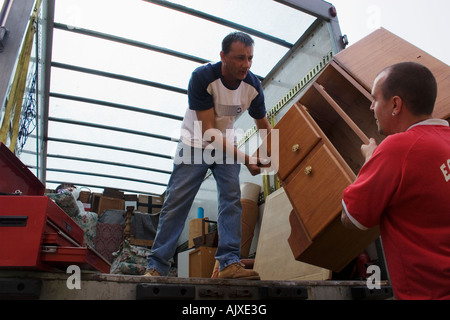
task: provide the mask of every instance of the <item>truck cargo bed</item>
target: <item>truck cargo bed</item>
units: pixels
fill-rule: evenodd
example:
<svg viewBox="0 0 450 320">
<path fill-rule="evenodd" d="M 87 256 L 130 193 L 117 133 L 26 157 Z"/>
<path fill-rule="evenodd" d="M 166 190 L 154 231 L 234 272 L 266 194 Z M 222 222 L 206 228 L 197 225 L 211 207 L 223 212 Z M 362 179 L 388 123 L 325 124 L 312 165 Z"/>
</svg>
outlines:
<svg viewBox="0 0 450 320">
<path fill-rule="evenodd" d="M 164 277 L 150 278 L 141 276 L 109 274 L 87 271 L 82 271 L 79 281 L 79 290 L 75 286 L 74 274 L 69 273 L 5 270 L 0 270 L 0 298 L 7 298 L 53 300 L 170 300 L 267 300 L 275 299 L 316 300 L 349 300 L 372 299 L 390 299 L 392 295 L 392 288 L 385 282 L 380 282 L 381 289 L 370 290 L 365 281 L 337 281 L 333 280 L 319 281 L 265 281 L 243 280 L 225 280 L 217 279 Z"/>
</svg>

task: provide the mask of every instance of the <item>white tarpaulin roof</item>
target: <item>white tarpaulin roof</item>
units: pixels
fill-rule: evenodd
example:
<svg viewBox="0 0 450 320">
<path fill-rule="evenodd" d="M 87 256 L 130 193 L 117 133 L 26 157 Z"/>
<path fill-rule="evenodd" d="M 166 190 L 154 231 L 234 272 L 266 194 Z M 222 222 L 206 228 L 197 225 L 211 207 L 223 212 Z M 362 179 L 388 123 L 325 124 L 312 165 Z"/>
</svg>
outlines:
<svg viewBox="0 0 450 320">
<path fill-rule="evenodd" d="M 55 6 L 50 88 L 46 179 L 48 188 L 54 188 L 63 181 L 93 189 L 109 187 L 136 193 L 163 194 L 172 169 L 172 157 L 175 150 L 182 118 L 187 107 L 187 86 L 192 71 L 203 63 L 218 61 L 222 40 L 227 34 L 240 28 L 252 34 L 255 41 L 253 72 L 263 80 L 286 54 L 317 18 L 273 0 L 172 0 L 169 4 L 184 6 L 179 8 L 164 6 L 165 1 L 118 0 L 57 0 Z M 21 156 L 21 160 L 32 167 L 36 156 L 25 151 L 36 143 L 30 138 Z"/>
</svg>

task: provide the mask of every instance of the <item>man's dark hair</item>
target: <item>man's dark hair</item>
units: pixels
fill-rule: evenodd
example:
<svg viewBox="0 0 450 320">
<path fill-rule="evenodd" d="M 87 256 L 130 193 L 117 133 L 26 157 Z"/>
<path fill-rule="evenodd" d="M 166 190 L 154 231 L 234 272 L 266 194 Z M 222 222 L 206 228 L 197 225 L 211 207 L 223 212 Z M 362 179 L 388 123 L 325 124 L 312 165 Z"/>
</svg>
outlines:
<svg viewBox="0 0 450 320">
<path fill-rule="evenodd" d="M 406 104 L 411 113 L 417 116 L 422 115 L 432 115 L 437 96 L 437 83 L 435 78 L 431 71 L 426 67 L 418 63 L 412 62 L 403 62 L 386 68 L 382 71 L 387 72 L 387 76 L 381 88 L 385 99 L 389 99 L 395 96 L 399 96 Z"/>
<path fill-rule="evenodd" d="M 246 47 L 251 46 L 255 45 L 254 44 L 254 41 L 248 34 L 241 32 L 232 32 L 223 39 L 222 44 L 222 51 L 226 54 L 230 53 L 231 44 L 236 41 L 237 41 L 244 43 Z"/>
</svg>

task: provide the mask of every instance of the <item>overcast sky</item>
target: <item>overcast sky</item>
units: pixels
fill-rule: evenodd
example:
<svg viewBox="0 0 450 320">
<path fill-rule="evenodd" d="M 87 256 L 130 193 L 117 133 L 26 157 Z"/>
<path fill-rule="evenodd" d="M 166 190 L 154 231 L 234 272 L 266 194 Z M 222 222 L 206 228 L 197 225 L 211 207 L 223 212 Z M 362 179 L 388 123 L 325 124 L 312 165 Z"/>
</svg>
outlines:
<svg viewBox="0 0 450 320">
<path fill-rule="evenodd" d="M 448 32 L 450 29 L 450 20 L 448 16 L 450 12 L 450 1 L 446 0 L 331 0 L 327 2 L 331 2 L 337 9 L 339 19 L 342 33 L 348 35 L 350 44 L 354 43 L 378 28 L 382 27 L 401 37 L 449 65 L 450 65 L 450 45 Z"/>
</svg>

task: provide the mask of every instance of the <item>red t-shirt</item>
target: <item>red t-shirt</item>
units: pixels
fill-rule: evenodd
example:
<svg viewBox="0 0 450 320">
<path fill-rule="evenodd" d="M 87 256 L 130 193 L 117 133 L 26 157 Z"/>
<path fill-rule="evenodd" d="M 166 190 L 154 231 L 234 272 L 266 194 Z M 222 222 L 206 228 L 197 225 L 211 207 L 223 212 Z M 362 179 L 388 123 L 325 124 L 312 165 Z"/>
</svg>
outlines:
<svg viewBox="0 0 450 320">
<path fill-rule="evenodd" d="M 413 127 L 405 132 L 387 137 L 377 148 L 368 162 L 363 166 L 356 181 L 345 190 L 343 196 L 343 206 L 353 223 L 362 229 L 380 226 L 381 236 L 393 290 L 397 299 L 450 299 L 450 129 L 447 122 L 437 120 L 429 120 Z"/>
</svg>

